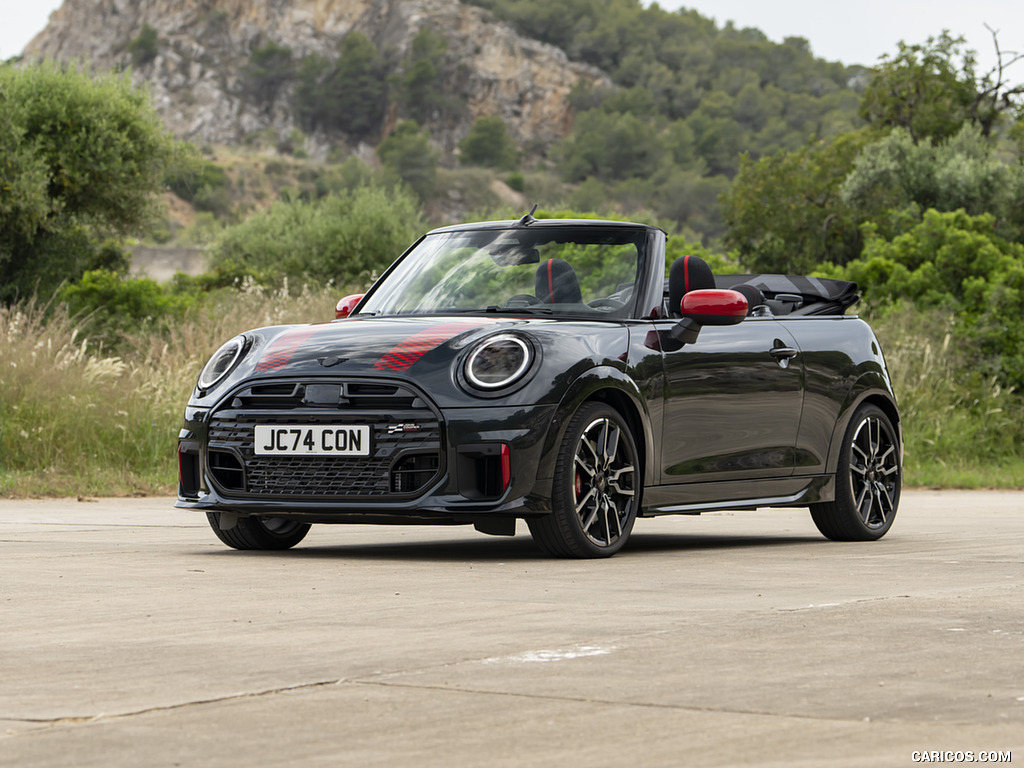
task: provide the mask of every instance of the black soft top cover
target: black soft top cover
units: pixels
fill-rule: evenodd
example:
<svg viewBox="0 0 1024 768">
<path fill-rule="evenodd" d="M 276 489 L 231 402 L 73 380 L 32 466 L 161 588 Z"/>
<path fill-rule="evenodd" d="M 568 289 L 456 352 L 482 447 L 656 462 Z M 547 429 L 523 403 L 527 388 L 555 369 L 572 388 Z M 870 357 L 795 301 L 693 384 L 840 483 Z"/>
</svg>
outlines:
<svg viewBox="0 0 1024 768">
<path fill-rule="evenodd" d="M 860 298 L 857 283 L 835 279 L 773 274 L 755 275 L 715 275 L 717 288 L 731 289 L 739 285 L 750 285 L 760 290 L 775 314 L 818 315 L 842 314 Z"/>
</svg>

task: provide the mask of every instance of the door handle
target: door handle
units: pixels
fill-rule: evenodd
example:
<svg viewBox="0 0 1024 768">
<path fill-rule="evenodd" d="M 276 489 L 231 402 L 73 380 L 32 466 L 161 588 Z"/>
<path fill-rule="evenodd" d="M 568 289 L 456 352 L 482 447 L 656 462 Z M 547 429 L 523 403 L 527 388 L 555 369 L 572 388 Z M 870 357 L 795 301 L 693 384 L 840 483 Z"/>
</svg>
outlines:
<svg viewBox="0 0 1024 768">
<path fill-rule="evenodd" d="M 774 358 L 781 368 L 788 368 L 791 360 L 798 354 L 798 350 L 790 347 L 778 346 L 770 350 L 770 355 Z"/>
</svg>

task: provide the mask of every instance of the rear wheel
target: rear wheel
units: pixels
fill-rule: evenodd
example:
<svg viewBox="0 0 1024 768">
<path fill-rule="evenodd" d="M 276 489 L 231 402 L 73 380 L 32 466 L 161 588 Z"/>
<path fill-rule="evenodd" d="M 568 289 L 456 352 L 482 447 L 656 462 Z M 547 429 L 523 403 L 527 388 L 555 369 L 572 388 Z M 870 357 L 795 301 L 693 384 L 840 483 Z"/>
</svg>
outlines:
<svg viewBox="0 0 1024 768">
<path fill-rule="evenodd" d="M 238 517 L 233 526 L 226 529 L 221 527 L 221 512 L 207 512 L 209 524 L 219 539 L 228 546 L 241 550 L 281 550 L 293 547 L 305 537 L 310 528 L 310 524 L 279 517 Z"/>
<path fill-rule="evenodd" d="M 602 403 L 592 402 L 583 405 L 570 420 L 556 461 L 552 499 L 553 512 L 543 517 L 528 519 L 528 526 L 535 541 L 548 554 L 561 557 L 594 558 L 612 556 L 624 546 L 632 529 L 640 501 L 640 471 L 635 441 L 623 417 L 614 409 Z"/>
<path fill-rule="evenodd" d="M 889 530 L 897 512 L 902 483 L 898 436 L 889 418 L 879 407 L 868 404 L 860 407 L 855 413 L 845 435 L 836 476 L 836 497 L 834 501 L 811 505 L 811 515 L 816 526 L 825 537 L 837 541 L 866 541 L 879 539 Z"/>
</svg>

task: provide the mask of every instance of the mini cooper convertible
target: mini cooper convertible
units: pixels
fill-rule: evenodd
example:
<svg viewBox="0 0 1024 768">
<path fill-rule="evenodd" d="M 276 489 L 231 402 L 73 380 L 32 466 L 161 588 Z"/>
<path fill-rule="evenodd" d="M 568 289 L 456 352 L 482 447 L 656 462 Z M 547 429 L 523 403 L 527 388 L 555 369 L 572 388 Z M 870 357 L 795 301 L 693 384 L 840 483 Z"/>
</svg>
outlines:
<svg viewBox="0 0 1024 768">
<path fill-rule="evenodd" d="M 284 549 L 301 541 L 313 523 L 470 524 L 485 534 L 511 535 L 522 518 L 538 546 L 551 556 L 610 557 L 625 545 L 637 518 L 763 507 L 807 507 L 820 533 L 836 541 L 876 540 L 890 530 L 901 492 L 902 440 L 900 417 L 879 343 L 866 323 L 844 311 L 858 299 L 855 283 L 785 275 L 714 275 L 704 260 L 688 255 L 666 265 L 665 234 L 653 226 L 609 221 L 537 220 L 528 214 L 522 220 L 468 224 L 437 229 L 423 236 L 363 294 L 340 300 L 333 323 L 258 328 L 227 341 L 204 366 L 185 412 L 178 448 L 180 480 L 177 507 L 204 510 L 214 532 L 228 546 L 240 549 Z"/>
</svg>

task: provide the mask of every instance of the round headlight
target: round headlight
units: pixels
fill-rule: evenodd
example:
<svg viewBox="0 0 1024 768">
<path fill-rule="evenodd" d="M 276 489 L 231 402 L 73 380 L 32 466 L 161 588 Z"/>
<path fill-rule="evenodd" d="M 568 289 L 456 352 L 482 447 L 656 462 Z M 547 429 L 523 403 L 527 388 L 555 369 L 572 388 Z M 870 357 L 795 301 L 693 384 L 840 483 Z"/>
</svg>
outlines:
<svg viewBox="0 0 1024 768">
<path fill-rule="evenodd" d="M 198 378 L 198 388 L 204 390 L 212 388 L 228 375 L 244 354 L 246 340 L 244 336 L 237 336 L 224 344 L 217 350 L 204 367 Z"/>
<path fill-rule="evenodd" d="M 508 386 L 523 376 L 529 368 L 533 358 L 533 352 L 529 343 L 521 337 L 510 334 L 502 334 L 491 337 L 479 345 L 468 357 L 465 367 L 465 375 L 467 382 L 476 388 L 489 391 Z"/>
</svg>

